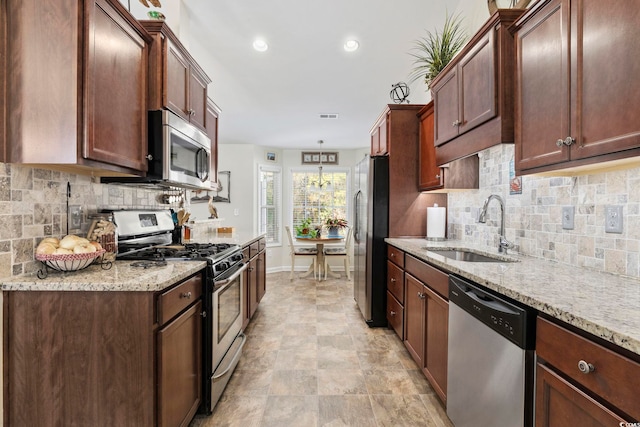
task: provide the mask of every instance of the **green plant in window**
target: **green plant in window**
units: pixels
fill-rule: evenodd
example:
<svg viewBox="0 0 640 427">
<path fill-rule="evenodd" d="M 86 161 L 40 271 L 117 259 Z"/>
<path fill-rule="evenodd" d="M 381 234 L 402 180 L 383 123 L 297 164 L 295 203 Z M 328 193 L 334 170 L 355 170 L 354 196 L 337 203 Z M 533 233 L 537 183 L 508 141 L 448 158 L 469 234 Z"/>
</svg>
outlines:
<svg viewBox="0 0 640 427">
<path fill-rule="evenodd" d="M 311 235 L 314 230 L 312 230 L 311 223 L 311 219 L 309 218 L 305 218 L 300 224 L 295 227 L 297 237 L 298 236 L 306 236 L 315 237 Z"/>
</svg>

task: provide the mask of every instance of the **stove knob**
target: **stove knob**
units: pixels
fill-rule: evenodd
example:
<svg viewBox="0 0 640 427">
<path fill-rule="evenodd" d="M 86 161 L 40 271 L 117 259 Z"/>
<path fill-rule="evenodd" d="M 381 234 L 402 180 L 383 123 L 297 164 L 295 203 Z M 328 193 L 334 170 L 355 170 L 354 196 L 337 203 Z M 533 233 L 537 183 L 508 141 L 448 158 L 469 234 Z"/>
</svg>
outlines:
<svg viewBox="0 0 640 427">
<path fill-rule="evenodd" d="M 216 270 L 219 271 L 223 271 L 227 269 L 228 268 L 228 264 L 225 262 L 221 262 L 216 265 Z"/>
</svg>

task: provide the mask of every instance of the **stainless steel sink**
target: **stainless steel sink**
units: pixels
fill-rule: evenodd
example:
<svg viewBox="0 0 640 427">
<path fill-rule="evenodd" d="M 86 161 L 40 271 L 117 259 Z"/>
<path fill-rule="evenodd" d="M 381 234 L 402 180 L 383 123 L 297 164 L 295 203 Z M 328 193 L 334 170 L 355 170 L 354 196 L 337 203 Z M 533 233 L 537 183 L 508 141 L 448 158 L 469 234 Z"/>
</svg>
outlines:
<svg viewBox="0 0 640 427">
<path fill-rule="evenodd" d="M 499 256 L 490 256 L 467 250 L 459 249 L 431 249 L 427 248 L 427 250 L 436 254 L 459 261 L 472 262 L 493 262 L 497 263 L 510 262 L 516 262 L 517 260 Z"/>
</svg>

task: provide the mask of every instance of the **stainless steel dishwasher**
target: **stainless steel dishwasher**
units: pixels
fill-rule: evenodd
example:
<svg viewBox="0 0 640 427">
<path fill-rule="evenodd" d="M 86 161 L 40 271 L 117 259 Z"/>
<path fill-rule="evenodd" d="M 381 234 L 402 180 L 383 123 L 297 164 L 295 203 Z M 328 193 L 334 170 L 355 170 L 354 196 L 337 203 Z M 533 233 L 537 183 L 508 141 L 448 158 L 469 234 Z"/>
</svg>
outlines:
<svg viewBox="0 0 640 427">
<path fill-rule="evenodd" d="M 535 310 L 510 301 L 464 279 L 451 275 L 449 279 L 449 303 L 447 414 L 456 427 L 531 427 L 533 423 L 534 350 L 535 342 Z"/>
</svg>

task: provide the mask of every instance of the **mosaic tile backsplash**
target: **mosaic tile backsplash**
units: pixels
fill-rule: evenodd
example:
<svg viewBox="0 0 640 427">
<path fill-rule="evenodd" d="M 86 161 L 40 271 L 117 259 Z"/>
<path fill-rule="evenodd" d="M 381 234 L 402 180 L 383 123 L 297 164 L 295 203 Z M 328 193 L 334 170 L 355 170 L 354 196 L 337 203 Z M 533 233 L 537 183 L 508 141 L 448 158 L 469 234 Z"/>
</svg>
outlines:
<svg viewBox="0 0 640 427">
<path fill-rule="evenodd" d="M 167 205 L 160 205 L 158 199 L 162 191 L 123 186 L 93 183 L 91 177 L 29 167 L 20 165 L 0 163 L 0 277 L 13 276 L 36 271 L 40 264 L 34 260 L 35 245 L 44 237 L 50 236 L 59 237 L 67 234 L 67 204 L 83 206 L 84 216 L 103 208 L 138 208 L 143 209 L 161 206 L 168 209 Z M 67 202 L 67 183 L 70 183 L 70 196 Z"/>
<path fill-rule="evenodd" d="M 522 176 L 522 194 L 510 194 L 509 166 L 514 156 L 514 145 L 504 144 L 480 152 L 480 189 L 462 192 L 453 192 L 448 194 L 448 237 L 476 243 L 483 242 L 497 249 L 500 217 L 499 205 L 495 200 L 490 203 L 486 223 L 478 223 L 477 218 L 485 199 L 492 194 L 499 194 L 505 201 L 505 233 L 508 240 L 516 244 L 515 250 L 523 254 L 601 271 L 640 278 L 640 181 L 640 168 L 572 177 L 544 177 Z M 605 233 L 605 209 L 606 205 L 621 205 L 623 210 L 623 233 Z M 562 229 L 562 210 L 564 206 L 575 206 L 575 219 L 574 230 Z"/>
</svg>

